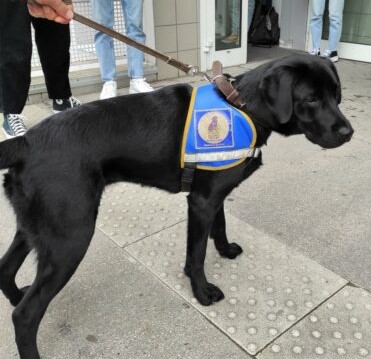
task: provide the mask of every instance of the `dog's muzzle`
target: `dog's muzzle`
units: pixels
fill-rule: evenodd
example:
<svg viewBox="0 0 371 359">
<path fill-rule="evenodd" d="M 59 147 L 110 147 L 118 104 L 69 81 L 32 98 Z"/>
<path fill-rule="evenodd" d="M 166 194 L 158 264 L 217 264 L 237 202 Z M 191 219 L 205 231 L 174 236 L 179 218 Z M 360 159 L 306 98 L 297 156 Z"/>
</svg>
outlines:
<svg viewBox="0 0 371 359">
<path fill-rule="evenodd" d="M 339 137 L 341 138 L 343 142 L 349 142 L 352 137 L 352 136 L 354 132 L 353 128 L 349 126 L 344 126 L 340 128 L 339 128 L 337 132 L 338 132 Z"/>
</svg>

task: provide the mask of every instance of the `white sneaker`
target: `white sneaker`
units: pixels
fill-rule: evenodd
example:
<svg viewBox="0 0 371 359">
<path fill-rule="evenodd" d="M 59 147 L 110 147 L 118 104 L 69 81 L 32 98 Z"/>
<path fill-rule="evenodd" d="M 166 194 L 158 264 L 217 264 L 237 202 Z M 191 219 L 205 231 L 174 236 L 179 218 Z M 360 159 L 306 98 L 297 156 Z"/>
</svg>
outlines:
<svg viewBox="0 0 371 359">
<path fill-rule="evenodd" d="M 339 59 L 337 51 L 331 51 L 327 49 L 321 55 L 321 57 L 327 58 L 331 60 L 333 63 L 338 62 Z"/>
<path fill-rule="evenodd" d="M 106 81 L 103 86 L 100 96 L 100 98 L 101 100 L 115 97 L 117 96 L 117 85 L 116 81 Z"/>
<path fill-rule="evenodd" d="M 310 55 L 319 56 L 320 56 L 320 49 L 318 48 L 314 48 L 310 50 L 309 53 Z"/>
<path fill-rule="evenodd" d="M 145 81 L 145 78 L 136 78 L 130 80 L 129 94 L 139 93 L 150 92 L 155 90 Z"/>
</svg>

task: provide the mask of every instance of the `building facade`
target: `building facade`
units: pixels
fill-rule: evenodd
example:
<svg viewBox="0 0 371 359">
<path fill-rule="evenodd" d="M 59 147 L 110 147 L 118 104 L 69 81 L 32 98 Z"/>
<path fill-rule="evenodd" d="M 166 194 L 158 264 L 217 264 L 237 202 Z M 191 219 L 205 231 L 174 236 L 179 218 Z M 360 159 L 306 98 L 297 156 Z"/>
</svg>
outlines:
<svg viewBox="0 0 371 359">
<path fill-rule="evenodd" d="M 218 59 L 226 66 L 242 64 L 247 62 L 249 48 L 247 43 L 249 0 L 157 0 L 153 2 L 154 10 L 155 42 L 158 49 L 184 62 L 200 66 L 202 70 L 210 69 L 213 60 Z M 367 62 L 371 62 L 371 0 L 345 0 L 342 35 L 339 47 L 339 54 L 340 58 Z M 280 16 L 281 37 L 279 46 L 306 51 L 311 48 L 311 39 L 309 24 L 311 12 L 311 0 L 273 0 L 273 4 Z M 176 76 L 177 70 L 169 68 L 167 64 L 158 64 L 158 70 L 159 78 Z M 328 27 L 328 17 L 325 15 L 322 49 L 327 49 Z"/>
<path fill-rule="evenodd" d="M 226 66 L 240 65 L 248 62 L 248 37 L 249 0 L 144 0 L 144 26 L 147 37 L 147 44 L 168 55 L 188 64 L 199 66 L 203 70 L 210 69 L 213 61 L 218 59 Z M 345 0 L 345 4 L 342 36 L 339 51 L 339 57 L 359 61 L 371 62 L 371 0 Z M 309 27 L 311 0 L 273 0 L 273 4 L 280 16 L 281 37 L 279 46 L 301 50 L 309 50 L 311 41 Z M 71 71 L 90 68 L 98 70 L 98 65 L 94 45 L 94 30 L 75 22 L 71 26 Z M 147 73 L 154 75 L 159 79 L 173 78 L 183 75 L 180 71 L 147 55 L 146 62 Z M 124 33 L 124 24 L 120 1 L 115 0 L 115 29 Z M 74 0 L 76 11 L 86 16 L 91 17 L 90 0 Z M 126 58 L 126 46 L 116 41 L 115 45 L 117 61 L 125 70 Z M 35 72 L 40 72 L 40 65 L 35 49 L 32 66 Z M 322 49 L 326 48 L 328 31 L 324 30 Z M 324 29 L 328 28 L 328 20 L 325 20 Z"/>
</svg>

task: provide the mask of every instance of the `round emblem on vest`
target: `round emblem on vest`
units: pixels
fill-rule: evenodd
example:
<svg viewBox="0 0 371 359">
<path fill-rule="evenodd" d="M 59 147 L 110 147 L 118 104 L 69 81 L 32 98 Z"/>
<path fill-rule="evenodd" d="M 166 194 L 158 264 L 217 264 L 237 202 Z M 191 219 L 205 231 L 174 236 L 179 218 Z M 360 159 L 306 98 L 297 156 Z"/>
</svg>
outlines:
<svg viewBox="0 0 371 359">
<path fill-rule="evenodd" d="M 223 113 L 216 111 L 211 111 L 203 115 L 199 121 L 198 126 L 198 132 L 201 138 L 206 142 L 210 144 L 218 144 L 225 140 L 228 135 L 229 131 L 229 123 L 227 117 Z"/>
</svg>

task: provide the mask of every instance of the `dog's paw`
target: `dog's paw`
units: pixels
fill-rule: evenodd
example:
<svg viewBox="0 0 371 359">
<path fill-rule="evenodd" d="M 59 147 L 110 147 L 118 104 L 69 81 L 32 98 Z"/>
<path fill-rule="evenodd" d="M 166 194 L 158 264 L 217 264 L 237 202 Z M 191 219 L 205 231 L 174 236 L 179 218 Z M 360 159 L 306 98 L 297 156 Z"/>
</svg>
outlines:
<svg viewBox="0 0 371 359">
<path fill-rule="evenodd" d="M 219 254 L 223 257 L 230 258 L 228 259 L 233 259 L 243 252 L 243 250 L 238 244 L 234 243 L 230 243 L 227 247 L 218 250 Z"/>
<path fill-rule="evenodd" d="M 189 277 L 191 277 L 191 266 L 186 264 L 184 268 L 184 274 Z"/>
<path fill-rule="evenodd" d="M 27 286 L 17 290 L 13 295 L 8 297 L 9 301 L 10 301 L 11 305 L 15 307 L 20 303 L 29 287 L 30 286 Z"/>
<path fill-rule="evenodd" d="M 224 295 L 222 291 L 216 286 L 210 283 L 208 283 L 204 286 L 199 287 L 193 291 L 196 299 L 200 302 L 199 303 L 205 306 L 208 306 L 215 302 L 217 302 L 223 299 L 224 299 Z"/>
</svg>

